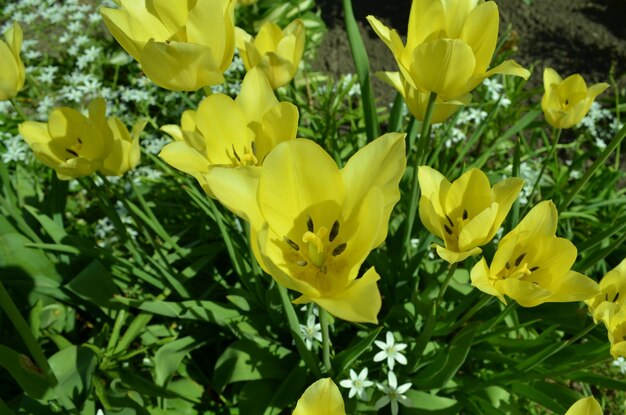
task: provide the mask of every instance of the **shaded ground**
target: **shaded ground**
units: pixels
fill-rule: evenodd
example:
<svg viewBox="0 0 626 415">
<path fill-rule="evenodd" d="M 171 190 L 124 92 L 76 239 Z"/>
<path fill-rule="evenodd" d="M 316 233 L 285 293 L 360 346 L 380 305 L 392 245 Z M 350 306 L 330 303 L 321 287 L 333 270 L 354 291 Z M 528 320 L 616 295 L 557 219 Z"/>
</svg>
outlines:
<svg viewBox="0 0 626 415">
<path fill-rule="evenodd" d="M 551 66 L 564 76 L 578 72 L 589 82 L 608 81 L 611 65 L 615 65 L 617 77 L 621 86 L 626 85 L 626 0 L 533 0 L 530 7 L 521 0 L 503 0 L 498 2 L 501 17 L 500 32 L 506 31 L 509 25 L 513 31 L 514 46 L 518 49 L 513 58 L 524 66 L 536 65 L 531 79 L 532 83 L 540 83 L 544 66 Z M 372 70 L 396 70 L 392 55 L 383 43 L 376 36 L 364 18 L 371 13 L 405 35 L 411 0 L 353 0 L 355 16 L 361 26 L 362 34 L 370 59 Z M 349 46 L 343 28 L 343 16 L 341 0 L 318 0 L 324 20 L 328 26 L 329 32 L 322 43 L 314 67 L 319 70 L 336 74 L 354 72 Z M 392 95 L 390 88 L 376 80 L 375 87 L 378 96 Z"/>
</svg>

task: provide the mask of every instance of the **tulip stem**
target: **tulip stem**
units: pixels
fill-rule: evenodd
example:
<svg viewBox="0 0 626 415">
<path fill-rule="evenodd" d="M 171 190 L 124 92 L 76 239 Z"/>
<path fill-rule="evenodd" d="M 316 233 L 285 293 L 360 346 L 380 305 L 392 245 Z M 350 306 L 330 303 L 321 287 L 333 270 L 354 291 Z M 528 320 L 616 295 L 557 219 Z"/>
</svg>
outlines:
<svg viewBox="0 0 626 415">
<path fill-rule="evenodd" d="M 554 155 L 555 159 L 555 165 L 558 169 L 558 161 L 556 158 L 556 149 L 562 130 L 562 129 L 553 128 L 552 135 L 552 146 L 548 155 L 544 158 L 543 162 L 542 167 L 534 183 L 531 191 L 528 198 L 530 201 L 536 190 L 540 182 L 550 160 Z"/>
<path fill-rule="evenodd" d="M 326 373 L 331 373 L 332 369 L 330 358 L 330 344 L 328 315 L 327 311 L 320 307 L 318 307 L 319 315 L 322 334 L 323 359 L 323 363 L 326 369 Z"/>
<path fill-rule="evenodd" d="M 596 171 L 618 147 L 626 135 L 626 125 L 624 125 L 618 132 L 599 157 L 585 173 L 583 177 L 579 179 L 572 190 L 558 208 L 559 212 L 565 210 L 577 194 Z"/>
<path fill-rule="evenodd" d="M 422 125 L 420 136 L 416 148 L 415 162 L 413 170 L 413 182 L 410 199 L 409 208 L 407 212 L 407 218 L 405 230 L 404 241 L 405 250 L 410 254 L 411 250 L 410 241 L 418 204 L 419 192 L 418 167 L 426 160 L 425 154 L 428 142 L 430 127 L 430 123 L 435 102 L 437 97 L 437 93 L 431 92 L 429 98 L 424 119 Z"/>
</svg>

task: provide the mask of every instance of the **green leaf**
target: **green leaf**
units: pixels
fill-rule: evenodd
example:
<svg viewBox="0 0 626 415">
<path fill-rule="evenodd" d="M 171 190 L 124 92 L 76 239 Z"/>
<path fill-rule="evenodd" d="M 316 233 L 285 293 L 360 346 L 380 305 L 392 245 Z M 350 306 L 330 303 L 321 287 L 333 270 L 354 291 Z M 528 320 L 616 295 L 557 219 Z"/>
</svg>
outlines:
<svg viewBox="0 0 626 415">
<path fill-rule="evenodd" d="M 119 302 L 144 311 L 163 316 L 184 319 L 203 321 L 214 323 L 222 326 L 226 326 L 241 316 L 238 311 L 223 305 L 210 301 L 201 301 L 193 300 L 178 302 L 133 300 L 122 297 L 116 297 L 115 301 Z"/>
<path fill-rule="evenodd" d="M 29 357 L 3 345 L 0 345 L 0 366 L 4 367 L 23 390 L 30 396 L 34 398 L 39 399 L 43 397 L 49 388 L 48 382 L 41 373 L 39 368 L 35 365 Z"/>
<path fill-rule="evenodd" d="M 539 404 L 557 413 L 565 413 L 568 409 L 562 405 L 548 394 L 530 385 L 515 382 L 510 385 L 512 390 L 516 395 L 522 396 Z"/>
<path fill-rule="evenodd" d="M 383 327 L 378 327 L 354 345 L 349 347 L 336 355 L 332 362 L 335 369 L 336 373 L 341 374 L 345 371 L 358 359 L 360 355 L 368 349 L 377 337 Z"/>
<path fill-rule="evenodd" d="M 74 402 L 79 408 L 86 399 L 91 388 L 94 373 L 98 360 L 97 356 L 91 348 L 85 347 L 71 346 L 56 353 L 48 361 L 59 382 L 54 392 L 63 394 Z M 48 400 L 57 398 L 50 393 L 46 396 Z"/>
<path fill-rule="evenodd" d="M 57 272 L 54 263 L 40 250 L 27 247 L 26 245 L 32 243 L 28 238 L 16 233 L 11 233 L 0 236 L 0 270 L 3 270 L 1 279 L 8 285 L 30 284 L 34 284 L 36 288 L 40 288 L 46 290 L 58 288 L 63 279 Z"/>
<path fill-rule="evenodd" d="M 403 407 L 402 412 L 404 414 L 416 415 L 429 414 L 450 415 L 459 413 L 459 411 L 462 407 L 460 403 L 453 399 L 434 395 L 421 391 L 409 390 L 405 394 L 412 403 L 412 407 L 410 408 Z"/>
<path fill-rule="evenodd" d="M 290 374 L 282 380 L 262 380 L 247 382 L 243 387 L 239 396 L 239 409 L 242 414 L 262 413 L 265 415 L 279 415 L 283 409 L 294 404 L 299 398 L 307 385 L 307 370 L 305 365 L 301 364 L 294 367 Z"/>
<path fill-rule="evenodd" d="M 465 361 L 474 338 L 478 329 L 482 325 L 479 323 L 474 323 L 467 326 L 456 335 L 452 340 L 449 347 L 441 350 L 430 364 L 422 372 L 417 374 L 414 384 L 414 386 L 420 389 L 431 389 L 440 388 L 446 385 L 450 379 L 454 376 Z"/>
<path fill-rule="evenodd" d="M 201 346 L 206 342 L 200 341 L 191 336 L 187 336 L 168 343 L 159 348 L 156 353 L 154 358 L 155 368 L 155 380 L 157 385 L 165 386 L 170 377 L 178 368 L 184 357 L 191 351 Z"/>
<path fill-rule="evenodd" d="M 267 379 L 283 379 L 289 372 L 289 368 L 294 364 L 296 359 L 291 351 L 281 346 L 267 342 L 260 344 L 246 339 L 242 339 L 235 342 L 225 350 L 216 363 L 214 375 L 214 385 L 217 390 L 222 390 L 227 385 L 234 382 Z"/>
<path fill-rule="evenodd" d="M 94 260 L 86 267 L 71 281 L 65 285 L 67 289 L 83 299 L 93 303 L 101 307 L 111 307 L 112 304 L 111 299 L 120 293 L 113 281 L 112 276 L 99 260 Z M 119 306 L 119 304 L 114 305 Z"/>
<path fill-rule="evenodd" d="M 27 205 L 23 207 L 39 222 L 45 232 L 50 236 L 55 243 L 61 243 L 67 235 L 65 229 L 53 220 L 48 216 L 39 212 L 35 207 L 29 206 Z"/>
</svg>

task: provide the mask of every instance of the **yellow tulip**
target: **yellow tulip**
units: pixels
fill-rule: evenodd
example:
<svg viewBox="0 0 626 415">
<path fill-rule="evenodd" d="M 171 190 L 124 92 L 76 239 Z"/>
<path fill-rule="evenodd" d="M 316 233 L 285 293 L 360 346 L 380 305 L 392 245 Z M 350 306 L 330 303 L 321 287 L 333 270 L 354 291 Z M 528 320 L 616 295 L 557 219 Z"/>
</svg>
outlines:
<svg viewBox="0 0 626 415">
<path fill-rule="evenodd" d="M 586 301 L 592 314 L 595 322 L 602 321 L 606 323 L 610 315 L 614 314 L 626 304 L 626 258 L 620 264 L 606 274 L 602 279 L 599 284 L 600 293 L 595 297 Z"/>
<path fill-rule="evenodd" d="M 588 88 L 582 76 L 578 74 L 574 74 L 563 80 L 555 70 L 551 68 L 545 68 L 543 76 L 544 92 L 541 103 L 546 121 L 555 128 L 562 129 L 570 128 L 579 123 L 587 113 L 596 97 L 610 86 L 606 83 L 594 84 Z"/>
<path fill-rule="evenodd" d="M 457 100 L 470 92 L 486 78 L 495 74 L 506 74 L 528 78 L 529 72 L 510 59 L 492 69 L 488 70 L 496 46 L 499 21 L 499 12 L 495 2 L 480 0 L 413 0 L 409 18 L 406 46 L 396 31 L 387 27 L 373 16 L 366 17 L 374 30 L 393 53 L 403 78 L 413 88 L 423 93 L 436 92 L 444 101 Z"/>
<path fill-rule="evenodd" d="M 0 100 L 7 100 L 13 98 L 23 88 L 25 80 L 25 68 L 20 57 L 20 51 L 23 38 L 22 29 L 18 23 L 14 22 L 12 27 L 7 30 L 4 34 L 4 41 L 0 41 Z"/>
<path fill-rule="evenodd" d="M 267 76 L 273 89 L 283 86 L 290 82 L 296 73 L 304 51 L 305 35 L 304 23 L 297 18 L 282 30 L 274 23 L 269 21 L 263 24 L 255 38 L 240 28 L 236 28 L 237 47 L 241 55 L 246 70 L 256 67 L 260 68 Z"/>
<path fill-rule="evenodd" d="M 294 303 L 314 302 L 335 316 L 348 321 L 376 323 L 381 304 L 381 298 L 376 283 L 379 277 L 373 267 L 357 279 L 360 268 L 370 251 L 382 244 L 386 237 L 389 218 L 394 205 L 400 199 L 399 184 L 406 165 L 404 134 L 390 133 L 375 139 L 352 156 L 343 169 L 339 169 L 333 159 L 318 145 L 307 139 L 290 140 L 280 143 L 268 154 L 262 168 L 252 171 L 215 167 L 208 175 L 208 181 L 218 200 L 232 211 L 250 222 L 250 239 L 254 255 L 264 270 L 279 283 L 302 294 Z"/>
<path fill-rule="evenodd" d="M 260 69 L 255 68 L 244 76 L 240 93 L 235 100 L 224 94 L 210 95 L 201 102 L 197 111 L 187 111 L 182 115 L 181 126 L 168 125 L 161 128 L 172 136 L 176 140 L 163 148 L 159 156 L 172 166 L 195 177 L 209 195 L 214 196 L 205 176 L 213 166 L 244 167 L 260 166 L 270 150 L 282 141 L 295 139 L 298 125 L 298 110 L 293 104 L 277 100 L 265 75 Z"/>
<path fill-rule="evenodd" d="M 146 125 L 146 121 L 139 121 L 134 125 L 131 134 L 118 117 L 109 117 L 108 123 L 113 135 L 113 145 L 109 156 L 104 160 L 103 165 L 99 170 L 104 174 L 110 176 L 120 176 L 124 174 L 128 171 L 135 168 L 140 159 L 140 154 L 139 137 Z"/>
<path fill-rule="evenodd" d="M 123 48 L 139 62 L 147 76 L 156 84 L 169 90 L 195 90 L 208 85 L 215 85 L 224 82 L 223 73 L 232 61 L 235 45 L 233 15 L 234 0 L 191 0 L 183 1 L 161 0 L 117 0 L 122 9 L 101 8 L 101 13 L 105 23 L 110 31 Z"/>
<path fill-rule="evenodd" d="M 591 396 L 589 397 L 580 399 L 569 408 L 565 415 L 602 415 L 602 409 L 597 401 Z"/>
<path fill-rule="evenodd" d="M 346 413 L 342 396 L 336 384 L 329 378 L 324 378 L 315 382 L 307 388 L 301 397 L 298 401 L 295 409 L 292 415 L 345 415 Z"/>
<path fill-rule="evenodd" d="M 438 255 L 450 264 L 462 261 L 470 256 L 479 254 L 483 251 L 479 247 L 491 241 L 500 227 L 523 185 L 523 180 L 516 178 L 508 178 L 491 187 L 487 176 L 479 169 L 473 168 L 451 183 L 439 172 L 427 166 L 420 166 L 418 170 L 418 178 L 422 195 L 419 202 L 419 215 L 424 226 L 432 233 L 444 241 L 444 246 L 435 244 Z"/>
<path fill-rule="evenodd" d="M 91 174 L 103 166 L 104 161 L 110 154 L 113 144 L 113 134 L 107 122 L 105 115 L 105 101 L 101 98 L 97 98 L 89 103 L 89 116 L 87 117 L 75 110 L 67 107 L 56 108 L 51 113 L 47 124 L 39 122 L 27 121 L 19 125 L 19 132 L 34 152 L 37 159 L 46 165 L 56 170 L 59 179 L 66 180 Z"/>
<path fill-rule="evenodd" d="M 598 285 L 595 281 L 577 272 L 569 270 L 577 257 L 577 249 L 570 241 L 556 236 L 558 213 L 554 204 L 550 201 L 544 201 L 535 206 L 514 229 L 500 240 L 490 268 L 484 258 L 473 267 L 470 274 L 472 284 L 485 293 L 496 296 L 505 304 L 504 294 L 525 307 L 532 307 L 547 302 L 559 302 L 582 301 L 593 297 L 599 293 Z"/>
</svg>

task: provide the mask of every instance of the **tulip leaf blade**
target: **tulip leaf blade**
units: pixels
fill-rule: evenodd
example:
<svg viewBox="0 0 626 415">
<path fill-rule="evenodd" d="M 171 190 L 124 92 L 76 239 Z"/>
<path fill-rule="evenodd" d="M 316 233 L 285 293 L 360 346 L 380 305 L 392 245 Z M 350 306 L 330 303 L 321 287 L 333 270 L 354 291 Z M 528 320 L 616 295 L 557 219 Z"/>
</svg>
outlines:
<svg viewBox="0 0 626 415">
<path fill-rule="evenodd" d="M 337 354 L 333 360 L 333 366 L 335 369 L 336 373 L 340 374 L 347 370 L 359 357 L 363 353 L 370 347 L 381 331 L 383 327 L 378 327 L 351 347 L 349 347 Z"/>
</svg>

